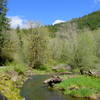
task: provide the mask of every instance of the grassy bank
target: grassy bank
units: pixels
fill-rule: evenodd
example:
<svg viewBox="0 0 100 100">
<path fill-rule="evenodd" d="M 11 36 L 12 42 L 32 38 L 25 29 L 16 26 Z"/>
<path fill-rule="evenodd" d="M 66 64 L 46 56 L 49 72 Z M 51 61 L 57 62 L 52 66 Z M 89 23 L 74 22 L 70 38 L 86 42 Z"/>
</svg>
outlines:
<svg viewBox="0 0 100 100">
<path fill-rule="evenodd" d="M 41 74 L 46 74 L 50 73 L 50 70 L 48 69 L 44 70 L 40 69 L 42 70 L 38 69 L 40 70 L 31 69 L 31 68 L 21 64 L 11 63 L 9 64 L 8 64 L 5 66 L 0 67 L 0 92 L 9 100 L 22 100 L 22 97 L 20 95 L 20 87 L 22 87 L 24 81 L 32 75 Z"/>
<path fill-rule="evenodd" d="M 87 76 L 77 76 L 73 78 L 70 78 L 64 81 L 59 84 L 56 85 L 55 88 L 61 91 L 66 95 L 70 95 L 76 97 L 84 97 L 88 98 L 97 99 L 98 97 L 99 95 L 100 97 L 100 79 Z"/>
<path fill-rule="evenodd" d="M 21 65 L 16 65 L 14 62 L 13 64 L 9 64 L 5 66 L 0 67 L 0 92 L 9 100 L 22 100 L 21 96 L 20 95 L 20 88 L 18 87 L 21 87 L 23 83 L 24 79 L 23 76 L 24 78 L 24 73 L 26 69 L 25 67 Z"/>
<path fill-rule="evenodd" d="M 21 98 L 19 93 L 20 91 L 17 87 L 17 86 L 16 82 L 12 81 L 11 76 L 7 76 L 9 75 L 5 73 L 1 73 L 3 74 L 0 74 L 0 91 L 7 99 L 8 100 L 22 100 L 22 98 Z M 12 77 L 13 77 L 13 76 L 12 75 Z"/>
<path fill-rule="evenodd" d="M 23 83 L 26 79 L 32 75 L 47 74 L 53 73 L 53 71 L 49 68 L 44 70 L 42 69 L 35 70 L 37 69 L 32 69 L 24 65 L 22 65 L 13 63 L 11 64 L 7 64 L 10 66 L 1 67 L 0 70 L 0 92 L 5 96 L 9 99 L 7 100 L 22 100 L 22 97 L 21 99 L 19 92 L 20 94 L 20 88 L 23 84 Z M 55 85 L 55 89 L 59 90 L 65 94 L 66 95 L 70 95 L 76 97 L 84 97 L 97 99 L 98 96 L 100 96 L 100 80 L 99 78 L 89 77 L 91 76 L 73 75 L 65 75 L 60 77 L 65 80 L 59 84 Z"/>
</svg>

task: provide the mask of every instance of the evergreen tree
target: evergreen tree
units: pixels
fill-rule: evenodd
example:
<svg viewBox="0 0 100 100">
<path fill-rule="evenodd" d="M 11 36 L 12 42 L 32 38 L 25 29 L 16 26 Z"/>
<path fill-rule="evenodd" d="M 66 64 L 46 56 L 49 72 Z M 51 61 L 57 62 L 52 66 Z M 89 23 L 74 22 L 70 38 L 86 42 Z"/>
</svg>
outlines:
<svg viewBox="0 0 100 100">
<path fill-rule="evenodd" d="M 7 0 L 0 0 L 0 66 L 3 62 L 4 64 L 4 60 L 2 52 L 2 48 L 4 47 L 5 35 L 6 32 L 9 28 L 8 19 L 6 18 L 7 8 Z"/>
<path fill-rule="evenodd" d="M 7 0 L 0 0 L 0 33 L 7 30 L 9 27 L 8 23 L 8 19 L 6 18 L 7 8 Z"/>
</svg>

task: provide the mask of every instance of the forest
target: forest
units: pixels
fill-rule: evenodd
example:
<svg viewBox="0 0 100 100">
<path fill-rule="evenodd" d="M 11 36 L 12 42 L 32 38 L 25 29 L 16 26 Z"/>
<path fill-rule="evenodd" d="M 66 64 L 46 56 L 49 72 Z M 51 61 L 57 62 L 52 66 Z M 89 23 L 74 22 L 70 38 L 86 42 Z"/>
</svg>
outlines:
<svg viewBox="0 0 100 100">
<path fill-rule="evenodd" d="M 6 17 L 7 9 L 7 1 L 5 0 L 0 0 L 0 81 L 0 93 L 1 93 L 9 99 L 6 100 L 22 100 L 19 94 L 20 92 L 20 88 L 26 78 L 27 77 L 32 74 L 32 75 L 36 74 L 60 73 L 69 72 L 77 74 L 77 77 L 73 78 L 72 80 L 70 79 L 60 83 L 60 84 L 55 85 L 55 88 L 59 90 L 60 89 L 65 89 L 64 94 L 70 94 L 75 96 L 79 95 L 83 97 L 86 97 L 92 95 L 90 94 L 94 94 L 99 95 L 96 97 L 100 97 L 100 85 L 99 87 L 100 79 L 100 11 L 97 11 L 79 18 L 73 19 L 69 21 L 63 23 L 52 25 L 42 25 L 39 23 L 32 21 L 28 21 L 27 25 L 29 26 L 26 28 L 20 28 L 19 26 L 15 29 L 11 28 L 9 24 L 10 20 L 10 19 Z M 79 89 L 79 88 L 75 82 L 75 80 L 79 81 L 81 87 L 85 87 L 85 88 L 83 88 Z M 72 92 L 71 89 L 69 89 L 67 92 L 66 87 L 67 87 L 74 88 Z M 89 86 L 91 82 L 95 82 L 94 83 L 90 88 Z M 85 82 L 87 81 L 86 87 L 83 83 Z M 70 87 L 69 82 L 71 82 L 72 86 L 73 87 Z M 34 22 L 36 25 L 36 27 L 34 27 Z M 62 77 L 66 79 L 64 74 L 64 76 Z M 76 91 L 77 89 L 78 87 L 78 91 Z M 93 90 L 95 90 L 95 94 L 94 92 Z"/>
</svg>

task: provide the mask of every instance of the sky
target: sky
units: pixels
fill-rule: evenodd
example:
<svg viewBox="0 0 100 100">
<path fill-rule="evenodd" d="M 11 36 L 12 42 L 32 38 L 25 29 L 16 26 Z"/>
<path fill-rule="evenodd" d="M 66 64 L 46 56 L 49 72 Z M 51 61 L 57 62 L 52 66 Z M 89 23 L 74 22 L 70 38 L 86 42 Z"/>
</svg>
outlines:
<svg viewBox="0 0 100 100">
<path fill-rule="evenodd" d="M 8 11 L 7 15 L 10 19 L 11 17 L 11 23 L 12 27 L 16 27 L 16 25 L 18 25 L 22 27 L 25 22 L 29 20 L 36 21 L 37 21 L 45 25 L 52 24 L 54 24 L 70 20 L 74 18 L 77 18 L 85 15 L 97 10 L 100 10 L 100 0 L 8 0 Z"/>
</svg>

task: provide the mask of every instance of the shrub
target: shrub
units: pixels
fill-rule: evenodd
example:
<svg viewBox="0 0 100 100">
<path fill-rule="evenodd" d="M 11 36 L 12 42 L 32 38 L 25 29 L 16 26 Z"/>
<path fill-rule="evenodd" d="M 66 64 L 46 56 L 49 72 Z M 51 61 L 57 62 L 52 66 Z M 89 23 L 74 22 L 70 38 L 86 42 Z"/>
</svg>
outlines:
<svg viewBox="0 0 100 100">
<path fill-rule="evenodd" d="M 96 49 L 95 45 L 95 41 L 91 33 L 87 32 L 88 33 L 83 33 L 79 34 L 78 38 L 77 39 L 78 42 L 76 43 L 78 43 L 75 51 L 73 52 L 75 53 L 73 62 L 73 66 L 81 68 L 83 67 L 83 68 L 87 69 L 95 67 L 95 63 L 97 58 L 96 55 L 96 50 L 94 49 Z"/>
</svg>

